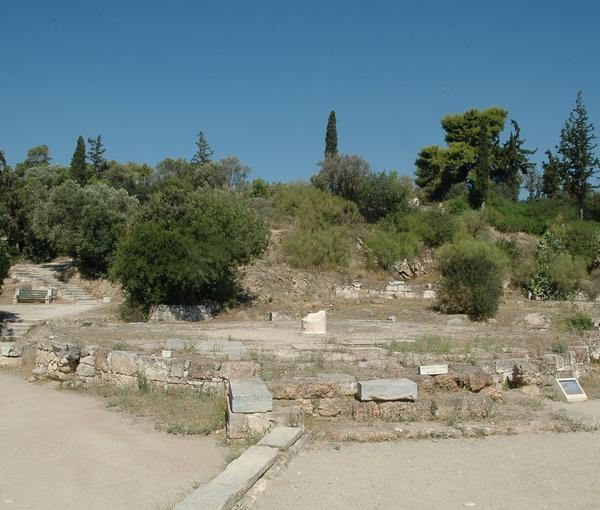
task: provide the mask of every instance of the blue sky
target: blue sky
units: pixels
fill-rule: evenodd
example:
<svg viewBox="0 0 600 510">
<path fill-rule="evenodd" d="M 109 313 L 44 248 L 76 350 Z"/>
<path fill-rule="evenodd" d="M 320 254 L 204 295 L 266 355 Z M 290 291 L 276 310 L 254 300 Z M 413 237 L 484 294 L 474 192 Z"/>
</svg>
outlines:
<svg viewBox="0 0 600 510">
<path fill-rule="evenodd" d="M 415 157 L 420 147 L 443 141 L 439 118 L 474 107 L 503 106 L 519 123 L 530 147 L 538 147 L 537 160 L 556 140 L 580 88 L 590 115 L 600 131 L 600 29 L 600 1 L 532 1 L 313 1 L 152 1 L 34 1 L 4 2 L 0 19 L 0 145 L 12 165 L 23 159 L 29 146 L 48 144 L 56 163 L 69 163 L 77 136 L 103 135 L 109 159 L 155 163 L 166 157 L 192 157 L 196 133 L 202 128 L 217 157 L 236 155 L 253 168 L 253 176 L 285 181 L 307 178 L 313 173 L 323 151 L 325 125 L 331 108 L 337 111 L 340 152 L 362 155 L 376 169 L 396 169 L 403 174 L 413 174 Z"/>
</svg>

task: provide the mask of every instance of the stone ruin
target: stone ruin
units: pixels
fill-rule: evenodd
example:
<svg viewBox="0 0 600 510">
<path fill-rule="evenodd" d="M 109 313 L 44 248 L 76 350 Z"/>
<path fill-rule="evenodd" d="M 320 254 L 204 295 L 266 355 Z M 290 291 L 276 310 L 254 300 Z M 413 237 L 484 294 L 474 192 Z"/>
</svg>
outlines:
<svg viewBox="0 0 600 510">
<path fill-rule="evenodd" d="M 326 313 L 323 309 L 321 311 L 310 313 L 304 317 L 301 321 L 301 333 L 308 335 L 323 335 L 327 333 L 326 322 Z"/>
</svg>

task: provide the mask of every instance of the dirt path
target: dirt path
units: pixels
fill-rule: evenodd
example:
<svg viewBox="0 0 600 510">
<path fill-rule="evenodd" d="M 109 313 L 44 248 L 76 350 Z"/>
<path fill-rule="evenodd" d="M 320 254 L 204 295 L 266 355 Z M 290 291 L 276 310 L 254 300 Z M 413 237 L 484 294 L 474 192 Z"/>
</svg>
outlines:
<svg viewBox="0 0 600 510">
<path fill-rule="evenodd" d="M 318 445 L 300 454 L 267 488 L 253 508 L 257 510 L 290 510 L 405 509 L 416 510 L 477 508 L 488 510 L 519 508 L 531 510 L 562 509 L 580 510 L 598 508 L 600 497 L 597 475 L 600 465 L 600 433 L 580 433 L 489 437 L 485 439 L 429 441 L 404 441 L 396 443 L 362 444 L 343 444 L 338 451 L 332 445 Z"/>
<path fill-rule="evenodd" d="M 139 423 L 104 408 L 104 402 L 93 397 L 61 392 L 52 388 L 27 383 L 17 377 L 0 373 L 0 509 L 29 509 L 42 510 L 61 509 L 162 510 L 168 508 L 196 483 L 208 480 L 222 468 L 224 460 L 215 442 L 209 438 L 183 438 L 157 432 L 147 423 Z"/>
</svg>

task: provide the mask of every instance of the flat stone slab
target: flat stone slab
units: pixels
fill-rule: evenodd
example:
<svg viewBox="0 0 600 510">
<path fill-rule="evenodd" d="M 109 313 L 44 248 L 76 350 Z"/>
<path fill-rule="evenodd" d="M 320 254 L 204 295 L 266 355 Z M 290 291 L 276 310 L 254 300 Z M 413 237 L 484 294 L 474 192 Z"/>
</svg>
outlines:
<svg viewBox="0 0 600 510">
<path fill-rule="evenodd" d="M 230 510 L 254 484 L 274 463 L 279 455 L 278 449 L 267 446 L 260 446 L 256 445 L 250 447 L 237 459 L 231 462 L 222 473 L 206 484 L 197 489 L 176 506 L 174 510 Z"/>
<path fill-rule="evenodd" d="M 272 411 L 273 407 L 273 399 L 263 380 L 257 377 L 245 379 L 231 379 L 229 386 L 231 410 L 235 413 L 258 413 Z"/>
<path fill-rule="evenodd" d="M 358 398 L 362 401 L 389 401 L 406 400 L 415 401 L 417 398 L 417 385 L 415 382 L 405 378 L 398 379 L 385 379 L 362 381 L 358 381 Z"/>
<path fill-rule="evenodd" d="M 276 448 L 282 451 L 285 451 L 297 441 L 303 433 L 303 429 L 296 427 L 275 427 L 257 443 L 260 446 L 267 446 Z"/>
<path fill-rule="evenodd" d="M 425 365 L 419 366 L 419 371 L 420 375 L 442 375 L 448 373 L 448 364 L 438 364 L 436 365 Z"/>
</svg>

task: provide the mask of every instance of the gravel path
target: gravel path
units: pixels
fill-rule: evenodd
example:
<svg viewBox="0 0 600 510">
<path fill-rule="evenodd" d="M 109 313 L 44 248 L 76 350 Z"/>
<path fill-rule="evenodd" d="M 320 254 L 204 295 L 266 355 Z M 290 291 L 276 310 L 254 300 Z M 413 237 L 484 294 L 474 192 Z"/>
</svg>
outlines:
<svg viewBox="0 0 600 510">
<path fill-rule="evenodd" d="M 224 460 L 214 440 L 205 437 L 182 438 L 155 431 L 147 422 L 138 422 L 106 409 L 102 400 L 88 396 L 62 392 L 47 386 L 30 384 L 15 376 L 0 373 L 0 509 L 71 510 L 94 509 L 129 510 L 164 510 L 189 491 L 194 483 L 207 481 L 222 469 Z"/>
<path fill-rule="evenodd" d="M 600 433 L 581 433 L 498 436 L 481 439 L 430 441 L 426 440 L 371 444 L 342 444 L 339 450 L 330 445 L 318 445 L 301 453 L 266 489 L 255 506 L 256 510 L 290 510 L 405 509 L 416 510 L 477 508 L 488 510 L 519 508 L 530 510 L 553 509 L 586 510 L 600 507 L 600 489 L 597 478 L 600 467 Z"/>
</svg>

